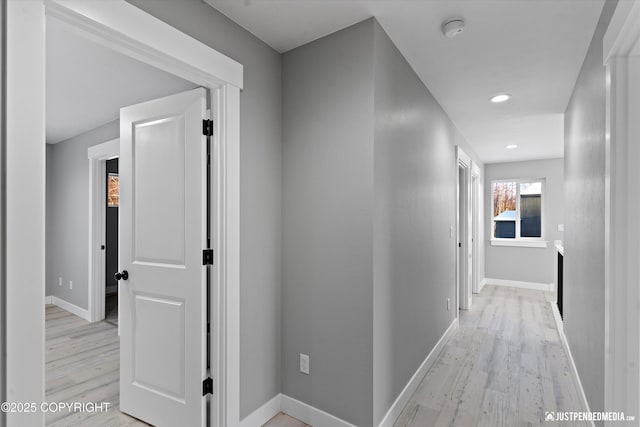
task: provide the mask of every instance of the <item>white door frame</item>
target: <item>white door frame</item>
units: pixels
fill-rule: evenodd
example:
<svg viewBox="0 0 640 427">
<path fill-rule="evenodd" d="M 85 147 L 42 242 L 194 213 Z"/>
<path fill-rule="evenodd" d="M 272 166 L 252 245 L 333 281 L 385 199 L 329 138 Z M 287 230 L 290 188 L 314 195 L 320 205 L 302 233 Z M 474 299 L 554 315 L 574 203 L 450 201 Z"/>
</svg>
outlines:
<svg viewBox="0 0 640 427">
<path fill-rule="evenodd" d="M 468 261 L 472 250 L 470 243 L 471 223 L 471 202 L 470 198 L 471 194 L 470 189 L 472 164 L 471 159 L 460 146 L 456 146 L 456 156 L 457 160 L 456 165 L 457 189 L 456 208 L 456 234 L 457 238 L 456 243 L 456 297 L 457 307 L 461 309 L 469 309 L 471 305 L 471 298 L 472 292 L 470 278 L 471 266 Z M 460 228 L 460 194 L 461 190 L 465 203 L 464 207 L 466 215 L 462 220 L 464 227 Z M 460 251 L 457 243 L 462 243 L 462 248 L 466 252 L 463 260 L 460 259 Z M 464 182 L 460 182 L 459 169 L 462 169 L 464 174 Z M 464 277 L 460 277 L 460 273 L 461 261 L 464 271 Z M 461 281 L 465 282 L 461 286 Z"/>
<path fill-rule="evenodd" d="M 471 173 L 471 218 L 472 228 L 471 232 L 472 238 L 472 293 L 478 293 L 480 280 L 479 275 L 478 261 L 480 250 L 480 234 L 479 234 L 481 225 L 479 216 L 480 212 L 480 201 L 481 194 L 480 187 L 481 171 L 478 165 L 474 162 L 472 162 Z"/>
<path fill-rule="evenodd" d="M 105 294 L 106 290 L 105 279 L 105 252 L 100 246 L 105 244 L 106 232 L 106 217 L 105 213 L 106 207 L 106 184 L 105 179 L 106 161 L 119 156 L 119 138 L 88 148 L 89 170 L 89 246 L 88 250 L 89 258 L 88 281 L 88 305 L 89 317 L 92 322 L 103 320 L 105 316 Z"/>
<path fill-rule="evenodd" d="M 640 206 L 640 195 L 637 190 L 640 174 L 638 168 L 640 161 L 640 123 L 638 119 L 640 115 L 640 2 L 620 1 L 617 6 L 603 40 L 603 62 L 606 67 L 606 156 L 605 201 L 605 410 L 622 411 L 626 414 L 640 416 L 640 359 L 640 293 L 638 287 L 640 280 L 640 227 L 637 216 Z"/>
<path fill-rule="evenodd" d="M 12 165 L 7 186 L 8 204 L 16 203 L 8 208 L 9 219 L 13 218 L 21 231 L 7 235 L 7 247 L 14 250 L 11 257 L 22 257 L 31 264 L 36 258 L 27 256 L 27 251 L 44 247 L 45 238 L 44 227 L 23 228 L 16 218 L 41 218 L 44 225 L 44 181 L 39 182 L 38 177 L 44 175 L 45 126 L 44 107 L 45 98 L 44 67 L 45 14 L 66 23 L 74 31 L 114 50 L 187 80 L 209 88 L 212 94 L 211 110 L 216 129 L 212 150 L 212 199 L 211 220 L 215 253 L 210 304 L 212 308 L 211 365 L 214 388 L 211 404 L 212 424 L 220 426 L 239 426 L 239 193 L 240 91 L 243 85 L 243 69 L 242 65 L 123 0 L 36 0 L 32 1 L 8 0 L 7 73 L 11 89 L 7 94 L 8 134 L 12 139 L 8 146 L 7 163 Z M 7 293 L 7 307 L 21 307 L 8 313 L 7 371 L 13 374 L 7 378 L 7 390 L 15 390 L 9 397 L 16 401 L 40 401 L 44 393 L 44 366 L 33 366 L 44 360 L 43 331 L 27 335 L 14 331 L 22 322 L 27 331 L 34 324 L 44 327 L 44 315 L 33 316 L 34 312 L 41 313 L 44 296 L 44 273 L 40 274 L 40 267 L 34 269 L 35 279 L 24 274 L 22 278 L 18 277 L 20 262 L 9 272 L 7 280 L 18 279 Z M 43 413 L 30 414 L 30 425 L 43 425 Z M 29 187 L 33 181 L 34 192 L 24 191 L 23 174 Z M 16 345 L 15 338 L 19 335 L 23 345 Z M 18 287 L 25 280 L 30 281 L 27 287 Z"/>
</svg>

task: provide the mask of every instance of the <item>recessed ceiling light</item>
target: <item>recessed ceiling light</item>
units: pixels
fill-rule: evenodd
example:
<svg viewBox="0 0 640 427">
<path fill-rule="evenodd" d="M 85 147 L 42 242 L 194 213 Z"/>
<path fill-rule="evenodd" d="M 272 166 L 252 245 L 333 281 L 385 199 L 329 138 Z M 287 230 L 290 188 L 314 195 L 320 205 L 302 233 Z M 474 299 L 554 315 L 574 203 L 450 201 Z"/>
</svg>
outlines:
<svg viewBox="0 0 640 427">
<path fill-rule="evenodd" d="M 509 149 L 514 149 L 518 148 L 518 145 L 514 144 L 509 144 L 511 145 L 507 145 L 506 148 Z"/>
<path fill-rule="evenodd" d="M 490 101 L 494 103 L 501 103 L 509 100 L 512 96 L 513 95 L 508 94 L 504 93 L 506 94 L 499 94 L 494 96 L 490 98 Z"/>
</svg>

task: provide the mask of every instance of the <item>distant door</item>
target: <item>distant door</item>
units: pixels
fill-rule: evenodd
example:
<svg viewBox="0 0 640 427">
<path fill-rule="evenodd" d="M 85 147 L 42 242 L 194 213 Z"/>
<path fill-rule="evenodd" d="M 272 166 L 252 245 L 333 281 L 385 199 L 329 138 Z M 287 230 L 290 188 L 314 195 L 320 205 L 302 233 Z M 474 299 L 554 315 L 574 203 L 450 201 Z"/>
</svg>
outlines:
<svg viewBox="0 0 640 427">
<path fill-rule="evenodd" d="M 109 294 L 117 291 L 117 282 L 114 276 L 118 269 L 118 233 L 119 199 L 119 189 L 118 158 L 106 160 L 106 210 L 105 217 L 106 221 L 105 228 L 105 279 L 106 293 Z"/>
<path fill-rule="evenodd" d="M 120 112 L 120 272 L 123 276 L 120 285 L 121 368 L 120 387 L 120 410 L 156 426 L 203 426 L 206 420 L 203 381 L 207 372 L 206 357 L 206 275 L 203 263 L 203 249 L 206 243 L 206 139 L 202 131 L 202 121 L 206 113 L 206 89 L 197 89 L 125 108 Z"/>
<path fill-rule="evenodd" d="M 467 244 L 466 240 L 467 228 L 467 200 L 466 175 L 464 167 L 458 167 L 458 253 L 457 257 L 458 261 L 458 281 L 459 309 L 468 309 L 466 288 L 467 270 Z"/>
</svg>

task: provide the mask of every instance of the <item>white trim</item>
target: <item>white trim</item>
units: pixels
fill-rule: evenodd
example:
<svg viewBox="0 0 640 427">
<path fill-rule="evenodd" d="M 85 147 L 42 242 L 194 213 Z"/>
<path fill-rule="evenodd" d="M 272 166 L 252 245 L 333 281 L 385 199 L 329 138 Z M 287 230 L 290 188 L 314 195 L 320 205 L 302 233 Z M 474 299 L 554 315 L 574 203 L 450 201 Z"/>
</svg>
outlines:
<svg viewBox="0 0 640 427">
<path fill-rule="evenodd" d="M 603 61 L 606 67 L 605 187 L 605 258 L 604 303 L 605 310 L 604 351 L 604 406 L 638 416 L 640 409 L 640 314 L 638 308 L 640 297 L 638 285 L 640 274 L 637 261 L 640 256 L 640 227 L 635 219 L 640 208 L 640 197 L 633 183 L 640 181 L 640 172 L 637 166 L 640 161 L 640 148 L 637 143 L 640 138 L 640 124 L 635 118 L 640 115 L 640 2 L 621 2 L 617 5 L 603 40 Z"/>
<path fill-rule="evenodd" d="M 119 142 L 119 138 L 117 138 L 87 148 L 88 155 L 88 159 L 100 158 L 101 159 L 107 159 L 118 155 L 120 148 Z"/>
<path fill-rule="evenodd" d="M 91 321 L 88 310 L 84 309 L 73 304 L 67 301 L 55 296 L 51 296 L 51 303 L 87 321 Z"/>
<path fill-rule="evenodd" d="M 283 394 L 281 396 L 281 411 L 305 423 L 315 427 L 357 427 L 350 423 L 312 406 Z"/>
<path fill-rule="evenodd" d="M 517 288 L 537 290 L 546 291 L 553 291 L 553 283 L 543 283 L 533 282 L 519 281 L 500 279 L 486 278 L 482 281 L 484 282 L 483 287 L 486 285 L 492 285 L 512 287 Z"/>
<path fill-rule="evenodd" d="M 225 83 L 243 88 L 243 66 L 237 62 L 138 8 L 122 0 L 93 0 L 89 2 L 82 0 L 45 0 L 47 15 L 52 16 L 70 25 L 75 32 L 80 32 L 84 36 L 123 54 L 127 55 L 187 80 L 209 87 L 216 87 Z"/>
<path fill-rule="evenodd" d="M 480 222 L 481 203 L 482 197 L 480 167 L 474 162 L 472 162 L 470 195 L 471 201 L 471 226 L 472 258 L 471 262 L 472 278 L 472 293 L 480 293 L 480 288 L 479 283 L 480 279 L 479 274 L 479 258 L 481 242 L 480 233 L 482 225 Z"/>
<path fill-rule="evenodd" d="M 636 1 L 620 1 L 617 5 L 606 32 L 603 38 L 603 65 L 607 65 L 613 57 L 620 56 L 625 57 L 638 54 L 638 40 L 640 40 L 640 26 L 636 25 L 640 22 L 640 2 Z"/>
<path fill-rule="evenodd" d="M 557 252 L 564 256 L 564 250 L 563 241 L 561 240 L 554 240 L 554 247 L 556 251 Z"/>
<path fill-rule="evenodd" d="M 52 296 L 45 296 L 44 300 L 44 304 L 47 305 L 52 304 Z"/>
<path fill-rule="evenodd" d="M 105 251 L 99 247 L 105 244 L 106 237 L 105 220 L 106 201 L 105 186 L 106 160 L 119 156 L 120 147 L 118 138 L 87 148 L 87 155 L 89 162 L 89 204 L 88 213 L 89 217 L 88 260 L 88 307 L 89 317 L 93 322 L 103 320 L 105 316 L 104 310 L 105 306 Z"/>
<path fill-rule="evenodd" d="M 420 384 L 431 367 L 437 359 L 449 340 L 458 328 L 458 318 L 456 317 L 427 356 L 396 399 L 383 418 L 378 427 L 392 427 L 400 415 L 402 411 Z"/>
<path fill-rule="evenodd" d="M 240 421 L 240 427 L 255 427 L 264 425 L 281 411 L 281 394 L 278 394 L 259 408 Z"/>
<path fill-rule="evenodd" d="M 478 292 L 479 294 L 487 283 L 487 279 L 485 278 L 483 278 L 480 282 L 478 290 Z"/>
<path fill-rule="evenodd" d="M 502 239 L 494 238 L 490 240 L 491 246 L 498 246 L 521 247 L 546 248 L 548 247 L 548 241 L 544 240 L 534 240 L 512 239 Z"/>
<path fill-rule="evenodd" d="M 460 146 L 456 146 L 456 218 L 456 241 L 454 242 L 456 254 L 456 277 L 456 314 L 461 309 L 470 309 L 472 301 L 472 260 L 473 254 L 471 242 L 472 238 L 471 234 L 472 230 L 471 183 L 472 162 L 470 156 L 468 156 Z M 458 243 L 461 243 L 464 254 L 465 263 L 461 266 L 460 253 L 461 251 Z M 464 170 L 464 182 L 460 182 L 460 169 Z M 460 212 L 463 208 L 466 218 L 460 219 Z M 464 279 L 464 283 L 461 283 L 460 270 L 463 270 Z M 461 198 L 460 193 L 462 190 L 464 203 L 462 207 L 460 203 Z M 462 222 L 463 227 L 459 227 Z"/>
<path fill-rule="evenodd" d="M 578 392 L 580 400 L 583 406 L 583 410 L 586 412 L 590 412 L 588 401 L 576 366 L 567 340 L 563 330 L 563 323 L 558 310 L 557 305 L 553 302 L 549 301 L 557 330 L 559 335 L 562 346 L 564 348 L 570 367 L 571 375 Z M 595 427 L 595 423 L 591 421 L 591 426 Z"/>
<path fill-rule="evenodd" d="M 128 56 L 208 88 L 217 95 L 214 116 L 221 118 L 215 139 L 217 155 L 213 169 L 220 177 L 211 212 L 217 221 L 211 227 L 219 245 L 215 251 L 218 263 L 213 267 L 211 310 L 221 317 L 219 322 L 213 322 L 211 346 L 211 375 L 217 387 L 210 403 L 212 426 L 238 426 L 239 419 L 239 321 L 235 321 L 239 316 L 239 154 L 240 116 L 239 91 L 243 84 L 243 69 L 242 65 L 123 0 L 42 0 L 31 2 L 12 0 L 8 4 L 7 27 L 15 37 L 7 37 L 7 76 L 13 76 L 7 96 L 7 111 L 16 113 L 7 122 L 11 145 L 7 158 L 15 177 L 22 177 L 16 170 L 35 179 L 44 172 L 45 118 L 44 58 L 45 14 L 66 23 L 71 30 Z M 8 357 L 7 388 L 15 392 L 7 397 L 14 401 L 37 401 L 44 391 L 44 365 L 33 360 L 44 360 L 44 349 L 41 345 L 34 349 L 29 340 L 24 346 L 7 346 L 14 349 Z M 24 197 L 24 181 L 18 178 L 9 181 L 7 196 L 20 194 L 20 203 L 15 204 L 10 216 L 15 219 L 42 217 L 41 226 L 29 228 L 33 234 L 15 233 L 7 235 L 7 246 L 14 258 L 33 259 L 22 254 L 22 248 L 42 248 L 40 256 L 44 257 L 44 184 L 33 185 L 34 190 Z M 45 279 L 39 268 L 32 270 L 40 277 L 32 278 L 20 271 L 19 280 L 8 272 L 8 283 L 20 284 L 27 279 L 30 286 L 15 286 L 7 292 L 7 306 L 15 307 L 39 325 L 35 338 L 43 333 L 44 313 L 40 304 L 45 293 Z M 6 334 L 10 344 L 19 331 L 11 327 Z M 33 426 L 38 424 L 42 414 L 34 414 Z M 9 312 L 10 319 L 24 319 Z M 22 320 L 9 323 L 25 325 Z M 42 161 L 36 170 L 36 161 Z M 236 322 L 227 324 L 228 318 Z"/>
</svg>

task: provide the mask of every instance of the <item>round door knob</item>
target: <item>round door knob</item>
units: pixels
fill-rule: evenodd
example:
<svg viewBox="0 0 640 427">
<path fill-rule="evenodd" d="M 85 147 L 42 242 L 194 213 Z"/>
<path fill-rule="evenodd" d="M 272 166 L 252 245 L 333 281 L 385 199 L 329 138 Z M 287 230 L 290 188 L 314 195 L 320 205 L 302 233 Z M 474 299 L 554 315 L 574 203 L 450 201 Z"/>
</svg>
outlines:
<svg viewBox="0 0 640 427">
<path fill-rule="evenodd" d="M 127 270 L 122 270 L 124 271 L 115 273 L 114 277 L 117 281 L 122 280 L 127 280 L 129 276 Z"/>
</svg>

